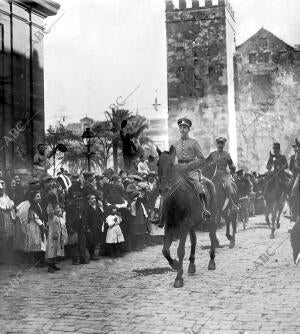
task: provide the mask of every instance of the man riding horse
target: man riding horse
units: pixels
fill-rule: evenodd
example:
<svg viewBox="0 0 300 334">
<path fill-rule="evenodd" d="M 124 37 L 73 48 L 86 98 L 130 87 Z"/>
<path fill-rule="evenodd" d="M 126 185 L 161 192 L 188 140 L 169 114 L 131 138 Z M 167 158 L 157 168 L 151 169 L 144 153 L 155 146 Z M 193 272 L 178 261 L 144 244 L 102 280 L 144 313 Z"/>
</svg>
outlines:
<svg viewBox="0 0 300 334">
<path fill-rule="evenodd" d="M 162 152 L 157 148 L 158 156 L 158 184 L 162 199 L 161 210 L 161 222 L 165 224 L 164 237 L 163 254 L 172 268 L 178 272 L 174 283 L 174 287 L 179 288 L 183 286 L 183 261 L 185 253 L 185 244 L 187 236 L 190 236 L 191 247 L 188 272 L 192 274 L 196 272 L 195 259 L 195 254 L 197 238 L 196 237 L 195 229 L 198 224 L 205 221 L 209 222 L 208 226 L 210 241 L 210 258 L 208 269 L 213 271 L 216 267 L 215 262 L 215 245 L 217 244 L 215 219 L 215 199 L 216 197 L 214 185 L 211 181 L 203 177 L 200 169 L 206 165 L 206 161 L 196 140 L 189 137 L 189 132 L 193 122 L 186 118 L 180 118 L 178 122 L 180 133 L 180 139 L 166 151 Z M 179 238 L 179 244 L 177 249 L 178 261 L 171 257 L 170 248 L 172 243 L 176 236 Z"/>
<path fill-rule="evenodd" d="M 284 203 L 286 199 L 286 195 L 288 191 L 288 182 L 290 178 L 290 174 L 286 170 L 288 167 L 288 163 L 286 157 L 280 153 L 280 143 L 273 143 L 273 155 L 270 151 L 270 156 L 267 165 L 268 172 L 266 177 L 266 181 L 263 195 L 265 200 L 266 206 L 265 218 L 268 225 L 270 225 L 269 216 L 270 212 L 272 215 L 272 220 L 271 233 L 270 238 L 273 239 L 275 230 L 275 219 L 277 223 L 277 229 L 281 227 L 279 222 L 281 213 L 283 209 Z"/>
<path fill-rule="evenodd" d="M 204 201 L 204 204 L 207 204 L 207 200 L 206 196 L 211 196 L 214 192 L 214 184 L 207 178 L 201 175 L 201 169 L 206 163 L 205 159 L 203 155 L 199 144 L 196 139 L 190 138 L 189 134 L 192 123 L 188 118 L 182 118 L 177 121 L 181 138 L 175 142 L 174 146 L 176 151 L 177 161 L 179 167 L 186 171 L 190 177 L 199 196 L 201 201 Z M 208 218 L 212 215 L 206 207 L 203 213 L 203 216 Z M 205 194 L 205 189 L 204 191 L 203 184 L 208 190 L 209 194 Z"/>
<path fill-rule="evenodd" d="M 288 164 L 286 156 L 281 154 L 280 151 L 280 143 L 274 143 L 273 146 L 273 155 L 270 151 L 270 156 L 266 167 L 270 175 L 271 174 L 284 174 L 284 170 L 288 168 Z M 272 170 L 273 168 L 273 172 Z"/>
<path fill-rule="evenodd" d="M 216 182 L 220 182 L 223 186 L 227 197 L 230 201 L 234 209 L 238 209 L 233 201 L 233 197 L 236 191 L 235 188 L 234 181 L 230 174 L 228 173 L 227 168 L 228 166 L 231 173 L 234 173 L 236 168 L 233 162 L 229 153 L 224 150 L 225 144 L 227 140 L 223 137 L 217 137 L 216 140 L 217 147 L 217 151 L 212 152 L 207 159 L 208 166 L 212 166 L 215 170 L 212 180 Z"/>
</svg>

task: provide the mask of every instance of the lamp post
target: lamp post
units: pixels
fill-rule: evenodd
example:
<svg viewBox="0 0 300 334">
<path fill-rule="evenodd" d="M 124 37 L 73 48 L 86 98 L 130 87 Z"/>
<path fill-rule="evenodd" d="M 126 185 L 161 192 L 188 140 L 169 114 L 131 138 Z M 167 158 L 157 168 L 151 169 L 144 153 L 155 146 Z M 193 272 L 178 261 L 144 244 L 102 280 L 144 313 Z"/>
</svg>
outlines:
<svg viewBox="0 0 300 334">
<path fill-rule="evenodd" d="M 95 152 L 91 152 L 90 149 L 94 142 L 95 135 L 88 126 L 83 133 L 82 136 L 83 142 L 84 144 L 87 148 L 87 152 L 83 153 L 87 156 L 88 166 L 88 172 L 92 171 L 91 170 L 90 160 L 92 155 L 96 153 Z"/>
</svg>

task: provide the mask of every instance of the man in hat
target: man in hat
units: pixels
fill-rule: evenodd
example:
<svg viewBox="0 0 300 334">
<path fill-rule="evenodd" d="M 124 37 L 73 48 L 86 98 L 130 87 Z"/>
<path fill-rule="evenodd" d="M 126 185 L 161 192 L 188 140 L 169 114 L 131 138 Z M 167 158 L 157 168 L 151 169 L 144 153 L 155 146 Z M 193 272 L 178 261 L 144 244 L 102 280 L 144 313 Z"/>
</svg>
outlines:
<svg viewBox="0 0 300 334">
<path fill-rule="evenodd" d="M 280 143 L 274 143 L 273 146 L 273 155 L 270 151 L 270 156 L 266 167 L 269 173 L 275 172 L 279 172 L 283 171 L 288 168 L 288 164 L 287 159 L 285 156 L 280 153 Z"/>
<path fill-rule="evenodd" d="M 211 153 L 207 159 L 208 166 L 213 166 L 214 170 L 213 180 L 219 180 L 223 185 L 226 195 L 230 200 L 233 207 L 237 207 L 233 201 L 233 196 L 235 193 L 234 184 L 234 180 L 228 172 L 227 168 L 229 168 L 230 172 L 233 174 L 236 168 L 229 153 L 226 151 L 224 149 L 227 139 L 223 137 L 217 137 L 216 140 L 217 150 Z"/>
<path fill-rule="evenodd" d="M 208 179 L 204 177 L 200 174 L 200 171 L 206 163 L 205 159 L 203 155 L 199 144 L 196 139 L 190 138 L 189 134 L 192 123 L 188 118 L 185 117 L 178 120 L 177 124 L 178 123 L 180 135 L 180 139 L 174 143 L 174 147 L 175 147 L 178 165 L 182 165 L 189 174 L 192 180 L 194 185 L 197 190 L 202 201 L 204 195 L 204 191 L 201 182 L 206 186 L 209 192 L 211 197 L 214 198 L 215 189 L 213 183 Z M 207 217 L 211 216 L 210 212 L 204 207 L 204 213 Z"/>
</svg>

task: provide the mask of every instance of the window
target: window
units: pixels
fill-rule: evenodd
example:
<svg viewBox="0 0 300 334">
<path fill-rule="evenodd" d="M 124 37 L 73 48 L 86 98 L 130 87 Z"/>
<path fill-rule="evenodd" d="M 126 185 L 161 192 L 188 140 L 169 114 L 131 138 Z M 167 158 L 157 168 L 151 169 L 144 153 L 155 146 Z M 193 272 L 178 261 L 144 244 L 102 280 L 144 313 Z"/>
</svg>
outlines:
<svg viewBox="0 0 300 334">
<path fill-rule="evenodd" d="M 269 63 L 270 61 L 270 56 L 271 56 L 270 52 L 265 52 L 263 55 L 263 62 L 265 63 Z"/>
<path fill-rule="evenodd" d="M 266 49 L 268 46 L 267 39 L 265 38 L 260 38 L 259 43 L 260 47 L 264 49 Z"/>
<path fill-rule="evenodd" d="M 259 53 L 257 58 L 257 62 L 260 63 L 264 62 L 264 54 L 263 53 Z"/>
<path fill-rule="evenodd" d="M 249 55 L 249 63 L 252 64 L 256 63 L 256 54 L 254 53 L 250 54 Z"/>
</svg>

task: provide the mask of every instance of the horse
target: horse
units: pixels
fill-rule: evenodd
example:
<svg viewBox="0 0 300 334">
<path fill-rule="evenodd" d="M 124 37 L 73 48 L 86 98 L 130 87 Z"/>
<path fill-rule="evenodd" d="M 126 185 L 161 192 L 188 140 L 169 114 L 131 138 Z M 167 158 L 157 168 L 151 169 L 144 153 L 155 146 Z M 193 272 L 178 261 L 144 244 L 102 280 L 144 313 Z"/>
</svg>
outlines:
<svg viewBox="0 0 300 334">
<path fill-rule="evenodd" d="M 206 207 L 212 211 L 215 194 L 208 194 L 208 190 L 204 188 L 206 194 L 205 199 L 200 200 L 199 195 L 188 175 L 185 171 L 174 165 L 176 153 L 175 149 L 172 145 L 169 150 L 162 152 L 157 148 L 159 157 L 157 165 L 158 169 L 159 189 L 163 199 L 161 219 L 165 222 L 165 230 L 163 247 L 162 252 L 169 264 L 177 273 L 174 284 L 175 289 L 183 287 L 183 260 L 185 253 L 185 246 L 187 235 L 190 234 L 191 248 L 189 262 L 188 273 L 193 275 L 196 271 L 195 261 L 196 237 L 195 228 L 197 224 L 204 221 L 203 214 Z M 210 260 L 208 266 L 208 270 L 216 270 L 215 257 L 216 227 L 214 219 L 210 219 L 209 234 L 211 244 L 210 249 Z M 172 258 L 170 252 L 170 247 L 175 237 L 179 236 L 179 245 L 177 249 L 178 261 Z"/>
<path fill-rule="evenodd" d="M 219 226 L 222 218 L 225 220 L 226 228 L 226 236 L 229 241 L 229 248 L 235 248 L 235 236 L 236 232 L 238 208 L 237 186 L 233 181 L 233 196 L 230 198 L 227 197 L 223 184 L 219 177 L 215 177 L 214 173 L 212 172 L 211 165 L 208 165 L 204 170 L 204 175 L 208 177 L 214 184 L 216 192 L 216 225 Z M 230 233 L 230 222 L 232 226 L 232 236 Z"/>
<path fill-rule="evenodd" d="M 276 222 L 276 228 L 279 229 L 280 227 L 280 217 L 287 197 L 286 190 L 286 181 L 283 179 L 286 177 L 284 173 L 280 173 L 280 171 L 268 177 L 265 173 L 264 177 L 265 181 L 264 190 L 265 210 L 265 220 L 267 224 L 271 229 L 270 239 L 275 239 L 275 220 Z M 271 213 L 271 225 L 269 216 Z"/>
</svg>

